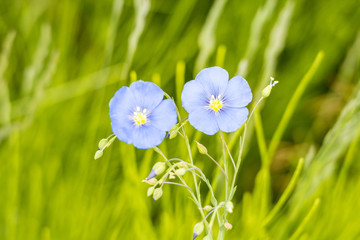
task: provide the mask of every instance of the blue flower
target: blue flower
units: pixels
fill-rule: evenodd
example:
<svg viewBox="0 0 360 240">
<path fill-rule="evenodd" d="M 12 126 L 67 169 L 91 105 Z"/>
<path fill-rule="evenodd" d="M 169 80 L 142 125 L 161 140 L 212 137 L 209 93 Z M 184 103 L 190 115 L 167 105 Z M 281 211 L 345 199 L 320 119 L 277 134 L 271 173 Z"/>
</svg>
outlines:
<svg viewBox="0 0 360 240">
<path fill-rule="evenodd" d="M 246 107 L 252 100 L 252 95 L 251 90 L 246 80 L 239 76 L 235 76 L 229 81 L 229 76 L 226 70 L 219 67 L 212 67 L 204 69 L 198 73 L 195 79 L 186 83 L 182 92 L 181 101 L 182 99 L 182 105 L 189 114 L 189 121 L 192 126 L 205 134 L 212 135 L 216 133 L 220 130 L 224 132 L 233 132 L 240 128 L 247 118 L 249 113 Z"/>
<path fill-rule="evenodd" d="M 177 123 L 177 117 L 175 105 L 173 101 L 169 99 L 163 100 L 164 93 L 158 86 L 153 83 L 139 80 L 133 83 L 128 87 L 124 86 L 119 89 L 109 103 L 111 123 L 112 130 L 119 140 L 126 142 L 128 144 L 132 144 L 136 147 L 142 149 L 147 149 L 159 145 L 165 137 L 166 131 L 168 131 Z"/>
</svg>

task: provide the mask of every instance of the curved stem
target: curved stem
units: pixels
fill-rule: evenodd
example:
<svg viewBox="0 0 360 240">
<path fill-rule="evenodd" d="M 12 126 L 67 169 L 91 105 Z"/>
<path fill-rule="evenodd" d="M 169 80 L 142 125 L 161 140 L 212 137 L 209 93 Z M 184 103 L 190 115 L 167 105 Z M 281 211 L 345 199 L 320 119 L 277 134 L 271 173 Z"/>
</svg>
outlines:
<svg viewBox="0 0 360 240">
<path fill-rule="evenodd" d="M 174 182 L 163 182 L 163 184 L 170 184 L 184 187 L 188 189 L 191 193 L 193 193 L 192 189 L 188 186 L 186 185 Z"/>
<path fill-rule="evenodd" d="M 210 154 L 206 153 L 206 157 L 207 156 L 218 166 L 225 176 L 227 181 L 228 181 L 228 177 L 226 173 L 222 167 L 220 165 Z"/>
<path fill-rule="evenodd" d="M 220 130 L 220 135 L 224 146 L 225 146 L 229 156 L 232 162 L 234 168 L 235 170 L 236 166 L 234 160 L 228 147 L 225 140 L 222 132 Z"/>
</svg>

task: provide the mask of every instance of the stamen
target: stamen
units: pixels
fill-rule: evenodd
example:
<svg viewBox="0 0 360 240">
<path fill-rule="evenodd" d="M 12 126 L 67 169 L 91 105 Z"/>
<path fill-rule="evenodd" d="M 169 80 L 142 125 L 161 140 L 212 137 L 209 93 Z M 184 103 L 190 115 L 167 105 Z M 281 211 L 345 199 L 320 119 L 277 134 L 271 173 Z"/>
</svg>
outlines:
<svg viewBox="0 0 360 240">
<path fill-rule="evenodd" d="M 133 121 L 136 125 L 140 126 L 146 123 L 147 121 L 147 114 L 146 116 L 147 109 L 143 109 L 142 112 L 140 107 L 136 107 L 136 112 L 133 113 Z"/>
<path fill-rule="evenodd" d="M 223 106 L 223 103 L 221 99 L 221 95 L 219 95 L 215 98 L 214 94 L 213 96 L 212 94 L 211 97 L 209 104 L 209 108 L 216 112 L 220 110 Z"/>
</svg>

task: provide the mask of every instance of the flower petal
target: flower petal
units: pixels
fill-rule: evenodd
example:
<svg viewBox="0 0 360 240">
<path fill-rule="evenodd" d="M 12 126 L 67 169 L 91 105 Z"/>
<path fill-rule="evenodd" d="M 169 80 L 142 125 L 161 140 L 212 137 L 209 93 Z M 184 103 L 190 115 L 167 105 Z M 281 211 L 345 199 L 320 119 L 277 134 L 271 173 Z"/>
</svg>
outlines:
<svg viewBox="0 0 360 240">
<path fill-rule="evenodd" d="M 165 99 L 152 111 L 149 117 L 150 124 L 155 127 L 159 129 L 164 131 L 168 131 L 175 125 L 177 121 L 177 117 L 176 108 L 174 102 L 170 99 Z"/>
<path fill-rule="evenodd" d="M 132 137 L 135 127 L 127 115 L 117 115 L 111 117 L 111 127 L 113 132 L 119 140 L 126 142 L 127 144 L 131 144 L 132 142 Z"/>
<path fill-rule="evenodd" d="M 143 109 L 145 108 L 151 111 L 153 109 L 160 103 L 164 96 L 164 93 L 159 86 L 151 82 L 145 82 L 141 80 L 135 82 L 130 85 L 130 89 L 135 99 L 135 104 Z"/>
<path fill-rule="evenodd" d="M 224 105 L 228 107 L 238 107 L 236 108 L 248 106 L 247 105 L 252 101 L 252 93 L 250 88 L 249 85 L 245 79 L 239 76 L 237 76 L 232 78 L 229 82 L 226 90 L 224 94 Z"/>
<path fill-rule="evenodd" d="M 194 81 L 198 81 L 202 85 L 208 96 L 214 95 L 216 96 L 220 94 L 221 94 L 222 96 L 226 89 L 228 84 L 229 76 L 227 71 L 219 67 L 215 66 L 215 67 L 206 68 L 200 71 L 197 75 Z"/>
<path fill-rule="evenodd" d="M 160 144 L 163 140 L 165 136 L 166 132 L 162 130 L 156 128 L 150 125 L 142 125 L 144 126 L 135 127 L 133 133 L 132 138 L 132 142 L 135 147 L 141 149 L 148 149 L 156 146 Z"/>
<path fill-rule="evenodd" d="M 215 116 L 215 114 L 209 110 L 207 110 L 204 108 L 196 110 L 190 113 L 189 114 L 189 121 L 192 126 L 196 129 L 208 135 L 212 135 L 219 131 L 219 129 Z"/>
<path fill-rule="evenodd" d="M 182 105 L 187 112 L 190 113 L 209 104 L 206 102 L 208 101 L 208 97 L 204 89 L 201 84 L 197 81 L 193 80 L 188 82 L 184 85 L 181 97 Z"/>
<path fill-rule="evenodd" d="M 134 108 L 134 98 L 129 88 L 127 87 L 122 87 L 115 93 L 114 97 L 110 100 L 109 105 L 110 109 L 111 127 L 113 132 L 119 140 L 123 141 L 129 144 L 131 143 L 133 127 L 133 123 L 131 122 L 130 117 L 132 113 L 132 109 Z"/>
<path fill-rule="evenodd" d="M 240 128 L 247 118 L 249 113 L 248 109 L 244 107 L 242 108 L 234 108 L 228 107 L 230 108 L 225 108 L 215 116 L 219 127 L 221 131 L 226 132 L 233 132 Z"/>
<path fill-rule="evenodd" d="M 114 97 L 110 100 L 109 104 L 110 112 L 110 117 L 118 115 L 130 114 L 135 108 L 134 99 L 133 95 L 128 87 L 124 86 L 125 87 L 121 87 L 115 94 Z"/>
</svg>

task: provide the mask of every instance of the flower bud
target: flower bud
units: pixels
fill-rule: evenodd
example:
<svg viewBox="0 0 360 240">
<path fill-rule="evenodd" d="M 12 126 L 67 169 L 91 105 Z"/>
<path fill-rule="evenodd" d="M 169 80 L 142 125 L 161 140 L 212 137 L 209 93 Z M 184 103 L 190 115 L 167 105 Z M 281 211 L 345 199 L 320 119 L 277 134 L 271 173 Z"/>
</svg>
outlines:
<svg viewBox="0 0 360 240">
<path fill-rule="evenodd" d="M 150 185 L 154 185 L 159 181 L 155 178 L 152 178 L 148 180 L 142 180 L 142 182 L 144 182 Z"/>
<path fill-rule="evenodd" d="M 263 89 L 262 92 L 262 96 L 263 98 L 267 98 L 270 94 L 272 89 L 272 87 L 273 86 L 269 85 Z"/>
<path fill-rule="evenodd" d="M 103 151 L 101 150 L 97 150 L 95 154 L 94 159 L 96 160 L 101 157 L 103 156 Z"/>
<path fill-rule="evenodd" d="M 99 142 L 98 146 L 98 150 L 103 150 L 107 144 L 108 143 L 108 139 L 104 138 L 103 140 L 102 138 Z"/>
<path fill-rule="evenodd" d="M 179 176 L 183 176 L 186 172 L 186 169 L 182 168 L 175 170 L 175 175 Z"/>
<path fill-rule="evenodd" d="M 148 180 L 155 177 L 164 172 L 165 168 L 165 163 L 163 162 L 157 162 L 153 167 L 150 173 L 146 179 L 147 180 Z"/>
<path fill-rule="evenodd" d="M 162 188 L 158 188 L 154 190 L 153 195 L 153 200 L 156 201 L 157 200 L 162 196 L 163 192 Z"/>
<path fill-rule="evenodd" d="M 178 129 L 174 130 L 172 129 L 168 132 L 167 137 L 167 138 L 172 139 L 176 137 L 178 133 Z"/>
<path fill-rule="evenodd" d="M 148 197 L 152 195 L 154 191 L 154 187 L 149 187 L 147 191 L 147 195 Z"/>
<path fill-rule="evenodd" d="M 228 222 L 227 221 L 224 225 L 226 229 L 227 230 L 231 230 L 232 229 L 232 225 Z"/>
<path fill-rule="evenodd" d="M 193 240 L 202 233 L 204 229 L 204 225 L 203 222 L 201 222 L 197 223 L 194 227 L 193 232 Z"/>
<path fill-rule="evenodd" d="M 172 139 L 176 137 L 178 133 L 180 126 L 180 124 L 178 123 L 172 127 L 168 132 L 166 136 L 167 138 Z"/>
<path fill-rule="evenodd" d="M 263 98 L 267 98 L 270 94 L 273 86 L 274 87 L 278 82 L 279 81 L 274 81 L 274 78 L 272 77 L 270 77 L 270 84 L 262 90 L 262 96 Z"/>
<path fill-rule="evenodd" d="M 175 173 L 174 172 L 170 172 L 169 175 L 169 179 L 175 179 Z"/>
<path fill-rule="evenodd" d="M 198 152 L 199 150 L 200 154 L 207 154 L 207 148 L 205 146 L 198 142 L 196 142 L 197 144 Z"/>
<path fill-rule="evenodd" d="M 207 212 L 211 211 L 211 210 L 214 208 L 209 205 L 206 206 L 202 209 Z"/>
<path fill-rule="evenodd" d="M 234 212 L 233 211 L 233 207 L 234 207 L 232 202 L 231 201 L 227 201 L 225 204 L 225 209 L 230 213 Z"/>
<path fill-rule="evenodd" d="M 177 164 L 178 168 L 182 168 L 187 169 L 188 167 L 188 165 L 184 162 L 180 162 Z"/>
</svg>

